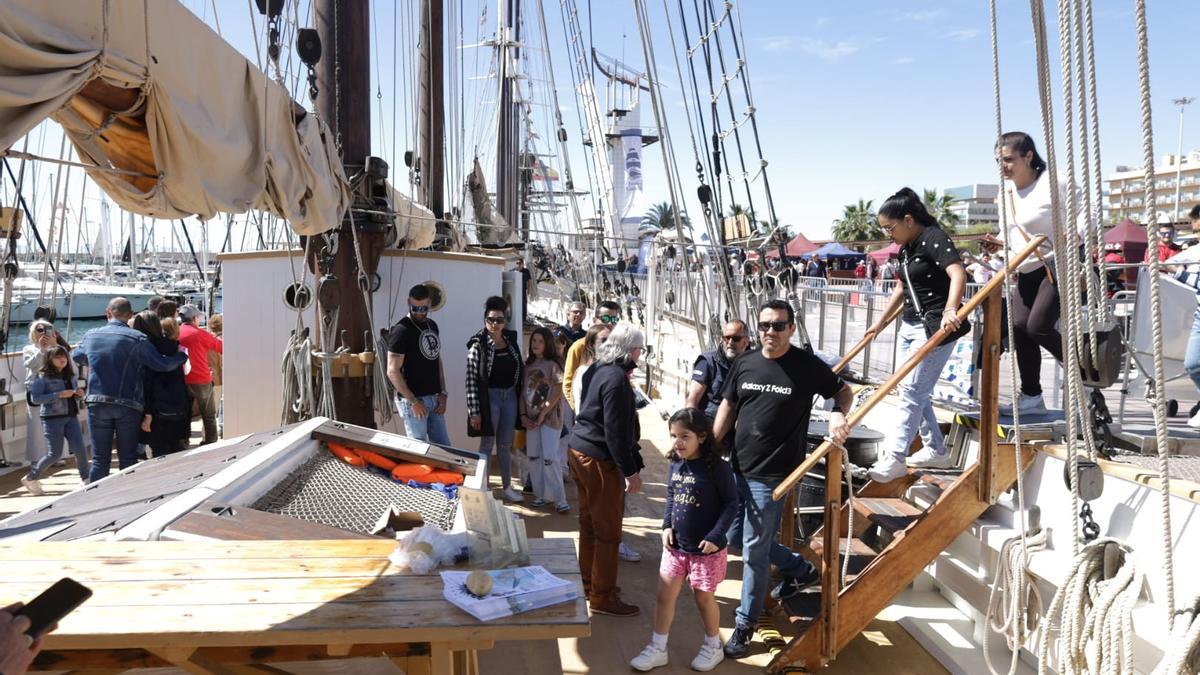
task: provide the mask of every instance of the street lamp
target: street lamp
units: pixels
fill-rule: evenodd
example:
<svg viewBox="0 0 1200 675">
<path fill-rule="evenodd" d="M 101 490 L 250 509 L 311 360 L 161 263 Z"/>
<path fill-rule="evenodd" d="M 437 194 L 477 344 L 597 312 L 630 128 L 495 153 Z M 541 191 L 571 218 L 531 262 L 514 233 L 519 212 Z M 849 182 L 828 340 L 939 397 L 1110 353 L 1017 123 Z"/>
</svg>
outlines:
<svg viewBox="0 0 1200 675">
<path fill-rule="evenodd" d="M 1179 126 L 1178 149 L 1176 159 L 1176 165 L 1177 169 L 1176 174 L 1174 208 L 1174 217 L 1171 222 L 1177 222 L 1182 220 L 1180 213 L 1180 197 L 1181 181 L 1183 138 L 1184 110 L 1186 106 L 1192 103 L 1195 99 L 1192 97 L 1181 97 L 1173 100 L 1173 104 L 1179 106 L 1180 115 Z"/>
</svg>

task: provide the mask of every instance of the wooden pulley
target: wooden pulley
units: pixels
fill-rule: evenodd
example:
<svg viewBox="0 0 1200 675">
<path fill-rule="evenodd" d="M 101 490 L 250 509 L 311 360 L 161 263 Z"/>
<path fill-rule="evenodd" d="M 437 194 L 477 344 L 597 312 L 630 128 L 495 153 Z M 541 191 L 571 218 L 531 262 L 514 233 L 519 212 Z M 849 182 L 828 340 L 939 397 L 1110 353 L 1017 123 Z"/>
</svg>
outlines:
<svg viewBox="0 0 1200 675">
<path fill-rule="evenodd" d="M 1124 354 L 1123 332 L 1118 322 L 1106 322 L 1093 333 L 1085 334 L 1080 355 L 1080 365 L 1082 384 L 1090 387 L 1107 388 L 1119 380 Z M 1094 339 L 1097 347 L 1098 360 L 1094 359 L 1092 345 Z"/>
<path fill-rule="evenodd" d="M 340 305 L 340 282 L 336 276 L 328 275 L 321 279 L 318 284 L 317 291 L 318 300 L 321 306 L 322 311 L 328 312 L 336 310 Z"/>
<path fill-rule="evenodd" d="M 1081 458 L 1077 460 L 1078 491 L 1080 498 L 1087 503 L 1102 496 L 1104 484 L 1104 473 L 1097 462 Z M 1064 465 L 1064 480 L 1068 488 L 1071 488 L 1070 461 Z"/>
</svg>

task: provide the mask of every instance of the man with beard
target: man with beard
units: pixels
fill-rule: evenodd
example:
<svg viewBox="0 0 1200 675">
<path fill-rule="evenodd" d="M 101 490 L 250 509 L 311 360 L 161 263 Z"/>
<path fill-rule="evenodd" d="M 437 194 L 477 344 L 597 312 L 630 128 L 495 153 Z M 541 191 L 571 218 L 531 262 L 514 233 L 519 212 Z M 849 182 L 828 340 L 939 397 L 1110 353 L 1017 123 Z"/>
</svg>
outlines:
<svg viewBox="0 0 1200 675">
<path fill-rule="evenodd" d="M 444 371 L 440 355 L 440 337 L 437 324 L 428 317 L 432 301 L 429 288 L 422 283 L 411 287 L 408 295 L 409 313 L 392 328 L 388 338 L 388 354 L 387 375 L 397 394 L 397 409 L 404 421 L 406 434 L 415 439 L 447 446 L 450 442 L 444 418 L 447 400 Z"/>
<path fill-rule="evenodd" d="M 734 359 L 744 353 L 749 347 L 748 327 L 743 320 L 735 319 L 726 323 L 723 327 L 720 347 L 703 353 L 695 361 L 692 379 L 687 392 L 685 407 L 695 408 L 704 412 L 710 422 L 714 422 L 722 399 L 723 384 Z"/>
</svg>

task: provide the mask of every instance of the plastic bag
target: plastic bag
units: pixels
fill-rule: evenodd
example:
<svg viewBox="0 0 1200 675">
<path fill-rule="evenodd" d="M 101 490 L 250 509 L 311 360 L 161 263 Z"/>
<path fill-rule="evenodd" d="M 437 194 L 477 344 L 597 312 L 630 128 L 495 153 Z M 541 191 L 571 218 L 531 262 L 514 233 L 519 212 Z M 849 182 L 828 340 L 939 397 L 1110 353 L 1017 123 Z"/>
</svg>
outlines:
<svg viewBox="0 0 1200 675">
<path fill-rule="evenodd" d="M 437 567 L 443 565 L 450 565 L 467 555 L 467 533 L 449 534 L 434 526 L 422 526 L 405 533 L 399 540 L 396 548 L 389 556 L 389 560 L 402 569 L 406 569 L 415 574 L 427 574 Z"/>
</svg>

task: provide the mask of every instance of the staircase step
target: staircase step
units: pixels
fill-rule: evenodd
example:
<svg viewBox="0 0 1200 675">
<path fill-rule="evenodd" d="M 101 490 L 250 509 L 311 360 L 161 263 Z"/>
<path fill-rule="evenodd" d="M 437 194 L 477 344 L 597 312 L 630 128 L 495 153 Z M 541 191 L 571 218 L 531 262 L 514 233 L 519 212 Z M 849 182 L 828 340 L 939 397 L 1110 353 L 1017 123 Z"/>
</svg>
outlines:
<svg viewBox="0 0 1200 675">
<path fill-rule="evenodd" d="M 962 474 L 962 470 L 956 469 L 910 469 L 909 472 L 917 481 L 935 486 L 944 491 L 957 481 Z"/>
<path fill-rule="evenodd" d="M 794 596 L 780 601 L 777 606 L 777 611 L 790 623 L 795 635 L 801 635 L 814 623 L 819 619 L 821 607 L 821 587 L 817 583 Z"/>
<path fill-rule="evenodd" d="M 871 548 L 868 544 L 857 538 L 849 539 L 851 547 L 849 566 L 847 570 L 847 583 L 849 583 L 877 556 L 877 552 Z M 808 545 L 818 559 L 821 558 L 824 545 L 823 537 L 817 536 L 809 540 Z M 847 540 L 846 538 L 840 538 L 838 543 L 839 561 L 844 553 Z"/>
<path fill-rule="evenodd" d="M 864 498 L 854 500 L 854 507 L 857 515 L 865 516 L 873 523 L 890 532 L 898 532 L 905 529 L 918 517 L 924 513 L 921 509 L 901 499 L 895 498 Z"/>
</svg>

